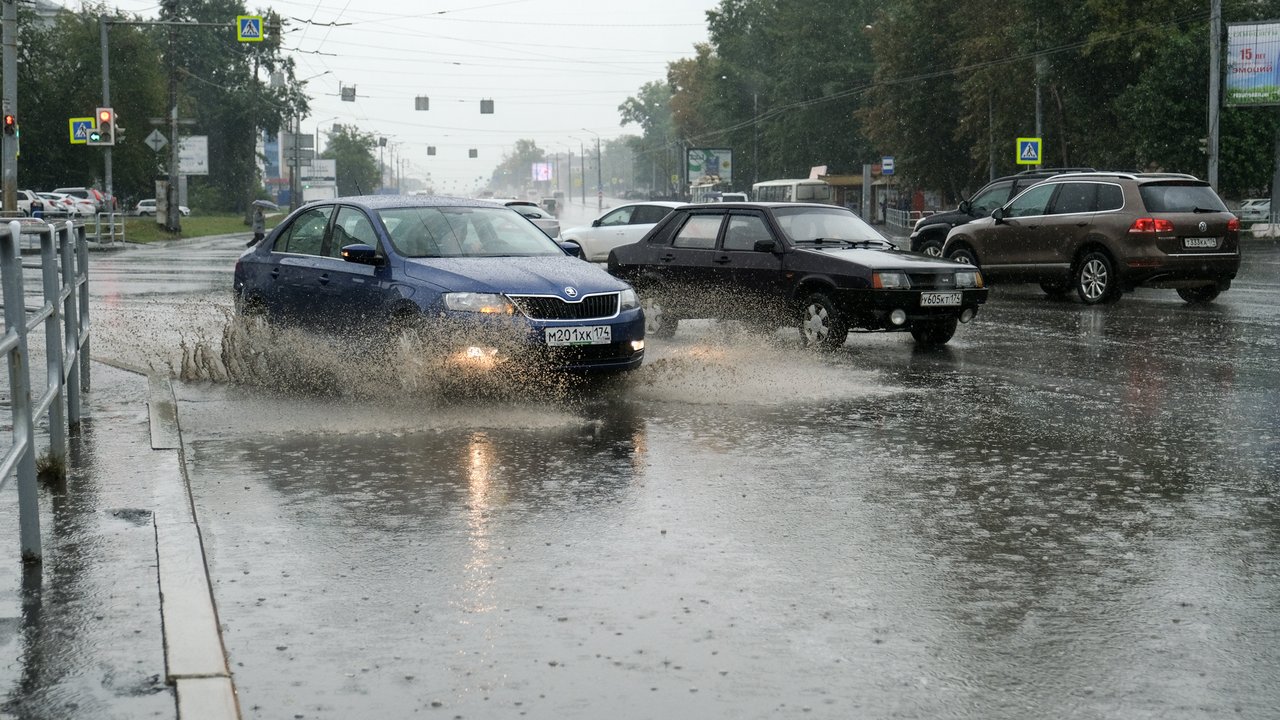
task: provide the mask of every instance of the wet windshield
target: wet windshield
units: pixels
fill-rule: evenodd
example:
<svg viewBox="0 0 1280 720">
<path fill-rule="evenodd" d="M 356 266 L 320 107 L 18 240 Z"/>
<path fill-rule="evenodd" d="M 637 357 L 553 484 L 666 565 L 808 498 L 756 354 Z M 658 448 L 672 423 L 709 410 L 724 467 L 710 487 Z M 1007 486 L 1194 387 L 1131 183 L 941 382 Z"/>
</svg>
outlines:
<svg viewBox="0 0 1280 720">
<path fill-rule="evenodd" d="M 557 256 L 565 253 L 544 234 L 512 210 L 505 208 L 457 207 L 409 207 L 382 210 L 378 213 L 397 252 L 403 256 L 423 258 L 436 257 Z"/>
<path fill-rule="evenodd" d="M 797 243 L 813 241 L 820 238 L 825 239 L 853 241 L 882 241 L 882 236 L 874 229 L 850 212 L 836 208 L 812 208 L 803 207 L 778 209 L 774 213 L 783 230 L 792 241 Z"/>
</svg>

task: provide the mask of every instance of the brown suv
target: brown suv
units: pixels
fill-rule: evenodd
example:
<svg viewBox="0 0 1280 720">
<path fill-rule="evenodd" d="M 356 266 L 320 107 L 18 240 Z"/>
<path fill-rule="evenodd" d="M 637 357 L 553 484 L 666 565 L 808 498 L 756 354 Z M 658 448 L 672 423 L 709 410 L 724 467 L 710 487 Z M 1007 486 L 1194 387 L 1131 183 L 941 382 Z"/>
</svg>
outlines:
<svg viewBox="0 0 1280 720">
<path fill-rule="evenodd" d="M 1061 174 L 1027 189 L 988 216 L 957 227 L 949 232 L 943 256 L 980 266 L 988 281 L 1038 282 L 1049 296 L 1063 295 L 1074 289 L 1085 304 L 1110 302 L 1139 285 L 1173 288 L 1187 302 L 1209 302 L 1229 286 L 1239 267 L 1239 222 L 1208 184 L 1189 175 L 1164 173 L 1092 173 Z"/>
</svg>

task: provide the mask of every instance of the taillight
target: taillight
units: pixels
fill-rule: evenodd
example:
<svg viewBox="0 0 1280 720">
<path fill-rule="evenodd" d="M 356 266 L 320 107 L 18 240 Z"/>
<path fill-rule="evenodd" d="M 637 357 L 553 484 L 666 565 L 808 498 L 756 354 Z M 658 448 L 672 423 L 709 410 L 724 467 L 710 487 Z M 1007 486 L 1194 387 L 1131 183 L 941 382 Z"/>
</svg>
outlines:
<svg viewBox="0 0 1280 720">
<path fill-rule="evenodd" d="M 1129 230 L 1130 233 L 1172 233 L 1174 229 L 1172 222 L 1166 219 L 1146 217 L 1136 218 Z"/>
<path fill-rule="evenodd" d="M 1232 217 L 1228 222 L 1227 228 L 1229 232 L 1238 232 L 1240 228 L 1240 222 L 1238 218 Z"/>
</svg>

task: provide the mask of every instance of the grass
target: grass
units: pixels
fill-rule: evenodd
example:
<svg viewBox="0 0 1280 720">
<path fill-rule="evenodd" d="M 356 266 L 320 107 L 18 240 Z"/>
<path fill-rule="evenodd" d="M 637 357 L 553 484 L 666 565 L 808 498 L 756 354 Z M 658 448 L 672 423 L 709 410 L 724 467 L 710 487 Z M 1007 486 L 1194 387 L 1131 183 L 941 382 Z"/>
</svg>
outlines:
<svg viewBox="0 0 1280 720">
<path fill-rule="evenodd" d="M 237 213 L 224 213 L 210 214 L 193 211 L 192 215 L 180 219 L 181 232 L 169 233 L 157 224 L 155 217 L 126 217 L 125 238 L 128 242 L 146 243 L 225 234 L 244 234 L 246 239 L 252 235 L 251 227 L 245 223 L 242 215 Z M 267 223 L 268 230 L 283 217 L 283 213 L 268 214 Z"/>
</svg>

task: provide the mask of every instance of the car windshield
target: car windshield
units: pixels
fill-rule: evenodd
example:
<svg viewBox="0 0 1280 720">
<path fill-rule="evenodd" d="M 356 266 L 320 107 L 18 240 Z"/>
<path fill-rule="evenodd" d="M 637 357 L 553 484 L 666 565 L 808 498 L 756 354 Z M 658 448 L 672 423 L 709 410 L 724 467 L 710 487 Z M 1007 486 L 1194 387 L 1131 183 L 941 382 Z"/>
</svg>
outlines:
<svg viewBox="0 0 1280 720">
<path fill-rule="evenodd" d="M 1144 184 L 1138 189 L 1145 206 L 1151 213 L 1173 213 L 1214 211 L 1227 212 L 1226 206 L 1209 185 L 1197 184 L 1159 184 Z"/>
<path fill-rule="evenodd" d="M 405 207 L 379 210 L 378 213 L 397 252 L 408 257 L 430 258 L 435 257 L 562 256 L 564 252 L 542 232 L 508 208 L 471 207 Z"/>
<path fill-rule="evenodd" d="M 810 242 L 819 239 L 854 241 L 880 241 L 884 238 L 874 229 L 851 212 L 840 208 L 797 207 L 775 209 L 775 216 L 787 237 L 795 243 Z"/>
</svg>

